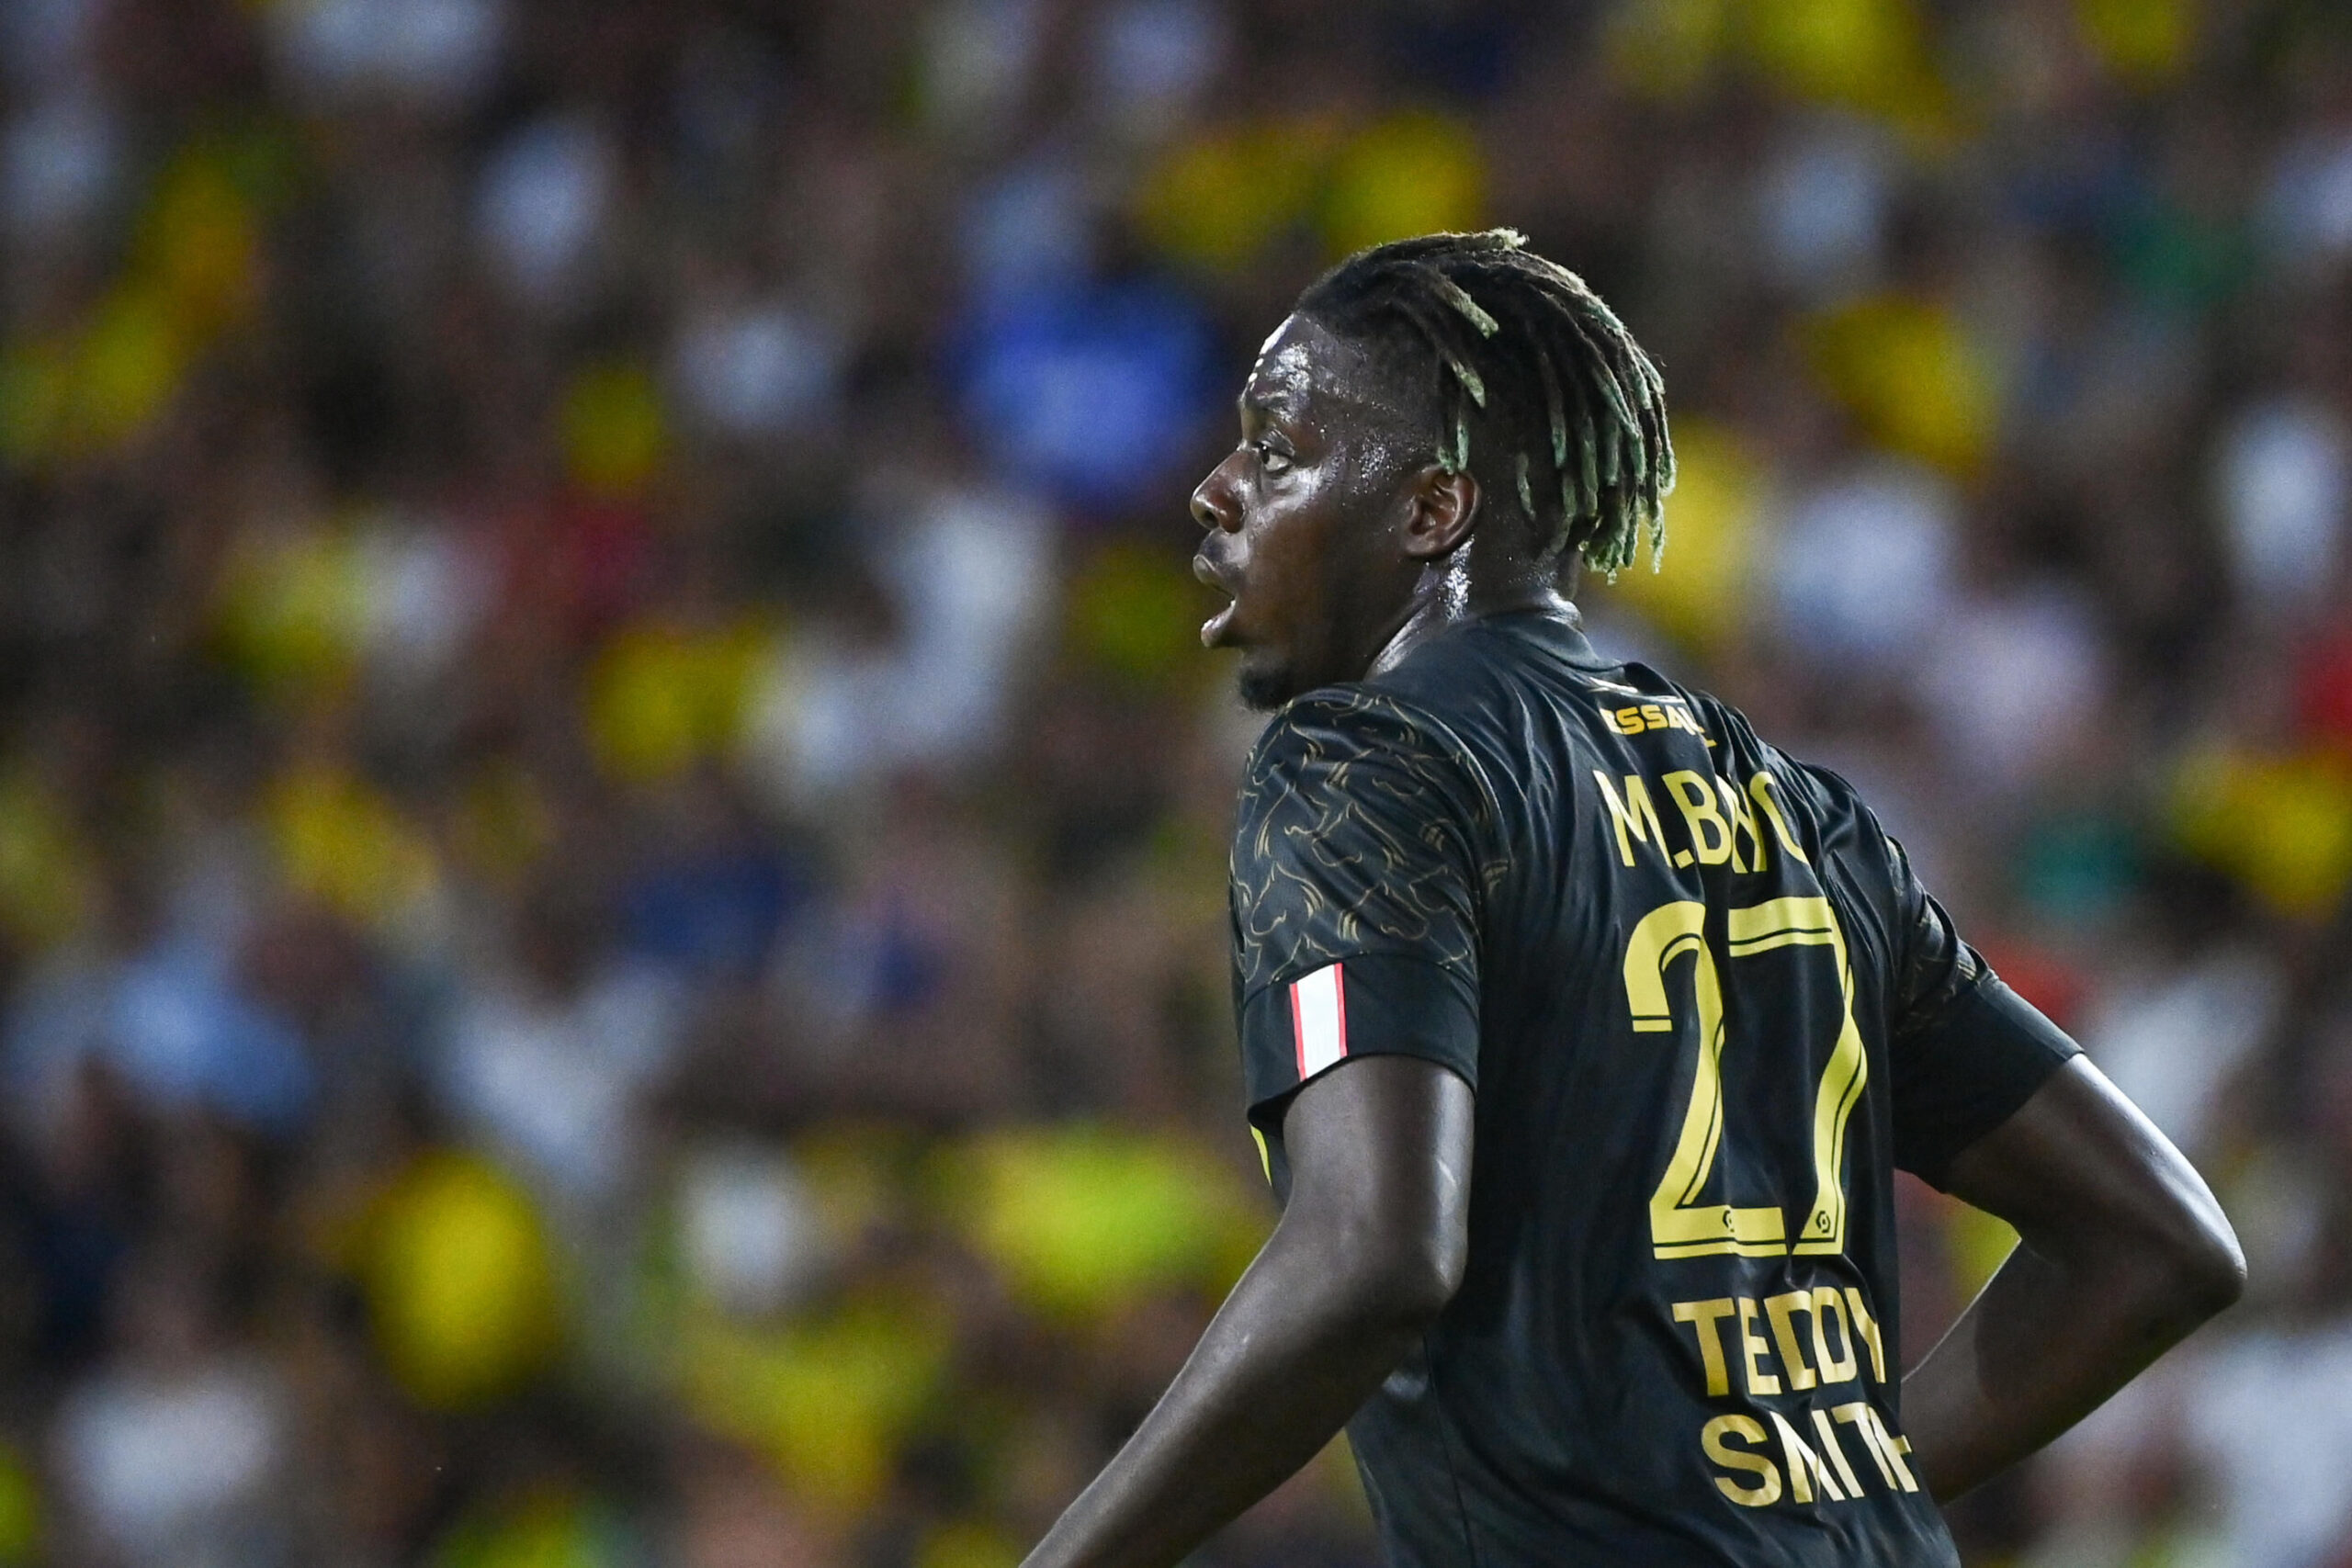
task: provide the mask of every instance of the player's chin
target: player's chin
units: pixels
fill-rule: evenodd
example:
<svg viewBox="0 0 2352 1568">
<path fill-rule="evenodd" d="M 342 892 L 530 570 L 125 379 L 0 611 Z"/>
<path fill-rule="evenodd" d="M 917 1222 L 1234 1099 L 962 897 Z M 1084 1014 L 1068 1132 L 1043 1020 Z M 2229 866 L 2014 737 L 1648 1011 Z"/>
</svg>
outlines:
<svg viewBox="0 0 2352 1568">
<path fill-rule="evenodd" d="M 1237 675 L 1237 692 L 1246 706 L 1257 712 L 1271 712 L 1279 708 L 1306 689 L 1297 682 L 1288 662 L 1272 650 L 1260 648 L 1246 650 Z"/>
</svg>

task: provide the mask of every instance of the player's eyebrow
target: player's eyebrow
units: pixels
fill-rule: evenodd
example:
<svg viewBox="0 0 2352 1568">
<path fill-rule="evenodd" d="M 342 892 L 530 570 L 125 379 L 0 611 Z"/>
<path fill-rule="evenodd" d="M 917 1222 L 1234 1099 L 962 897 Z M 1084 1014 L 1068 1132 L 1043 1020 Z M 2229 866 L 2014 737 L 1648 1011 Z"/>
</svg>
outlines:
<svg viewBox="0 0 2352 1568">
<path fill-rule="evenodd" d="M 1295 418 L 1304 400 L 1294 389 L 1276 385 L 1261 392 L 1254 378 L 1238 396 L 1236 405 L 1237 412 L 1245 423 L 1253 413 L 1261 417 Z"/>
</svg>

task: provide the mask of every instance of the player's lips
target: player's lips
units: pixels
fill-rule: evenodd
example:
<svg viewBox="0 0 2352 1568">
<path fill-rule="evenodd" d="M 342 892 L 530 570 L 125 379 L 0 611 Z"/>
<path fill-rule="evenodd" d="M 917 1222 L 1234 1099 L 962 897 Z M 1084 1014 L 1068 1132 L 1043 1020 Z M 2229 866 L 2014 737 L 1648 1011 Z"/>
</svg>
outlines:
<svg viewBox="0 0 2352 1568">
<path fill-rule="evenodd" d="M 1216 648 L 1227 637 L 1238 608 L 1238 588 L 1229 581 L 1216 564 L 1204 553 L 1193 557 L 1193 567 L 1196 579 L 1232 596 L 1236 600 L 1204 623 L 1200 632 L 1203 645 L 1207 648 Z"/>
</svg>

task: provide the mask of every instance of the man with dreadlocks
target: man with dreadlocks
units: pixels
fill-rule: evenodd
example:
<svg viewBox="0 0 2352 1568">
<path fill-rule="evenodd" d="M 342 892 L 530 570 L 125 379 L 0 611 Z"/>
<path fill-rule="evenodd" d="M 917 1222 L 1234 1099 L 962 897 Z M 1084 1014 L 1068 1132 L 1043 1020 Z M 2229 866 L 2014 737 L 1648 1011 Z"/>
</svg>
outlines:
<svg viewBox="0 0 2352 1568">
<path fill-rule="evenodd" d="M 1239 400 L 1242 442 L 1197 489 L 1201 576 L 1234 595 L 1204 640 L 1241 648 L 1244 696 L 1278 712 L 1249 763 L 1232 866 L 1235 979 L 1249 1110 L 1283 1216 L 1164 1399 L 1029 1560 L 1034 1566 L 1170 1565 L 1308 1460 L 1345 1423 L 1390 1562 L 1401 1566 L 1956 1564 L 1937 1507 L 2059 1433 L 2238 1292 L 2244 1271 L 2232 1232 L 2197 1174 L 2052 1025 L 1990 974 L 1845 781 L 1770 748 L 1734 709 L 1592 649 L 1558 587 L 1577 560 L 1611 573 L 1657 547 L 1673 465 L 1657 370 L 1582 281 L 1498 232 L 1425 237 L 1358 254 L 1312 286 L 1263 348 Z M 1906 1377 L 1900 1367 L 1893 1174 L 1899 1167 L 2011 1222 L 2024 1242 L 1950 1334 Z"/>
</svg>

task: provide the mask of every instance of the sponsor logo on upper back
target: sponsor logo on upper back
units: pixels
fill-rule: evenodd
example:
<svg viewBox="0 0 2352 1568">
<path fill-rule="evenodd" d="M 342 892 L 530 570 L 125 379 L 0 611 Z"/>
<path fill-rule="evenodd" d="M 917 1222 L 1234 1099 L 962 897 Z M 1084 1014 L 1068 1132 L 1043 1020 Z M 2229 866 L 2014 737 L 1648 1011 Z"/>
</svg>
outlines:
<svg viewBox="0 0 2352 1568">
<path fill-rule="evenodd" d="M 1633 737 L 1656 730 L 1679 730 L 1700 738 L 1711 747 L 1715 744 L 1699 725 L 1687 700 L 1679 697 L 1634 693 L 1648 699 L 1639 704 L 1600 710 L 1604 725 L 1617 734 Z"/>
</svg>

